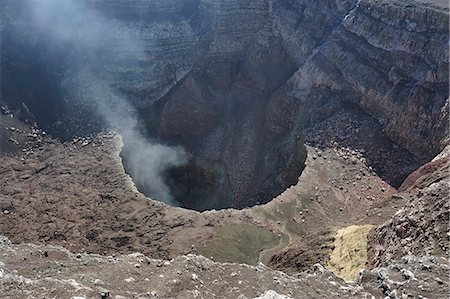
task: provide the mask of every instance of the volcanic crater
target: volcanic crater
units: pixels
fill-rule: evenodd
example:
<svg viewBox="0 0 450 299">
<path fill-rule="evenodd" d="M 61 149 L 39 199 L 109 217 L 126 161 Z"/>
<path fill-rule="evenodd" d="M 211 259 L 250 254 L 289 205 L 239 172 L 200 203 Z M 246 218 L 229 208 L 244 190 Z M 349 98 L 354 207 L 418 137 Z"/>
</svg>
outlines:
<svg viewBox="0 0 450 299">
<path fill-rule="evenodd" d="M 405 255 L 448 256 L 448 145 L 449 141 L 448 6 L 445 1 L 409 0 L 137 0 L 57 1 L 5 0 L 0 3 L 1 56 L 0 115 L 0 229 L 13 243 L 36 242 L 67 247 L 72 252 L 85 252 L 75 259 L 102 261 L 89 254 L 120 255 L 137 251 L 156 259 L 175 259 L 174 268 L 197 260 L 196 269 L 234 269 L 229 274 L 234 280 L 236 263 L 258 265 L 253 272 L 275 277 L 271 269 L 297 274 L 293 285 L 313 280 L 314 290 L 290 288 L 300 298 L 317 298 L 326 278 L 336 287 L 332 273 L 357 286 L 337 287 L 321 297 L 364 295 L 397 297 L 405 283 L 387 279 L 386 264 L 396 280 L 415 281 L 404 268 L 417 270 L 424 282 L 429 274 L 422 264 L 432 258 L 399 260 Z M 162 298 L 171 298 L 200 283 L 190 272 L 188 287 L 161 280 L 157 285 Z M 261 295 L 255 287 L 244 290 L 235 282 L 222 286 L 232 297 Z M 29 246 L 13 245 L 2 237 L 0 247 L 8 256 L 9 249 L 30 251 Z M 89 288 L 74 288 L 72 296 L 96 290 L 96 283 L 81 279 Z M 125 288 L 108 285 L 118 294 L 136 295 L 125 277 Z M 436 274 L 448 281 L 448 267 L 438 258 Z M 8 257 L 7 268 L 19 267 L 24 275 L 32 275 L 13 257 Z M 412 284 L 407 286 L 414 296 L 428 296 L 429 291 Z M 147 261 L 160 274 L 172 262 Z M 55 248 L 48 251 L 64 255 L 63 263 L 73 263 L 71 253 Z M 445 283 L 433 280 L 436 299 L 444 293 Z M 274 277 L 265 286 L 286 293 Z M 119 272 L 139 255 L 120 259 Z M 312 266 L 323 275 L 301 272 Z M 16 282 L 18 293 L 22 286 L 15 275 Z M 207 286 L 214 295 L 216 286 Z M 202 255 L 215 261 L 189 255 Z"/>
<path fill-rule="evenodd" d="M 398 178 L 390 178 L 397 187 L 412 169 L 438 152 L 441 147 L 439 141 L 446 131 L 437 113 L 443 107 L 448 88 L 445 75 L 438 72 L 431 82 L 429 73 L 439 71 L 446 55 L 439 52 L 441 39 L 431 39 L 435 52 L 418 51 L 413 45 L 405 44 L 403 50 L 390 53 L 391 39 L 376 39 L 376 32 L 359 33 L 359 29 L 372 21 L 360 14 L 370 8 L 371 3 L 355 6 L 355 1 L 333 2 L 310 5 L 305 1 L 292 4 L 257 2 L 248 5 L 252 13 L 247 16 L 244 23 L 231 17 L 216 17 L 226 8 L 199 1 L 191 1 L 155 17 L 141 15 L 140 8 L 159 11 L 158 4 L 147 2 L 123 9 L 120 1 L 98 1 L 84 4 L 95 13 L 90 17 L 108 21 L 85 33 L 85 27 L 75 28 L 80 20 L 59 25 L 71 36 L 58 37 L 59 32 L 49 32 L 47 26 L 68 8 L 63 4 L 47 8 L 44 21 L 36 17 L 28 6 L 19 1 L 8 6 L 18 19 L 3 30 L 3 69 L 7 74 L 2 90 L 3 97 L 10 105 L 53 135 L 65 140 L 106 127 L 111 123 L 107 118 L 122 118 L 122 114 L 104 108 L 105 104 L 118 105 L 113 99 L 117 94 L 136 111 L 137 130 L 146 137 L 164 144 L 183 147 L 189 159 L 178 166 L 160 170 L 162 179 L 170 191 L 162 198 L 146 183 L 153 178 L 140 177 L 129 163 L 127 141 L 125 137 L 122 157 L 125 169 L 133 178 L 138 188 L 149 197 L 197 210 L 246 207 L 267 202 L 295 183 L 305 166 L 306 153 L 302 130 L 343 111 L 356 111 L 345 107 L 353 105 L 381 123 L 381 142 L 392 140 L 409 151 L 404 153 L 410 163 Z M 288 11 L 298 15 L 299 21 L 294 27 L 284 20 Z M 344 67 L 339 57 L 351 57 L 354 62 Z M 439 33 L 441 23 L 436 19 L 431 35 Z M 415 69 L 413 78 L 402 70 L 402 66 Z M 409 102 L 403 103 L 395 99 L 409 94 Z M 107 85 L 107 91 L 92 91 L 100 85 Z M 321 11 L 312 18 L 310 10 L 320 7 Z M 388 110 L 379 105 L 382 101 L 393 108 Z M 336 139 L 340 136 L 318 136 L 323 139 Z M 432 107 L 424 99 L 436 98 Z M 377 169 L 383 169 L 382 161 L 375 161 Z M 414 121 L 418 116 L 421 120 L 420 129 Z M 368 73 L 380 79 L 369 81 Z M 394 30 L 402 30 L 401 23 Z M 238 8 L 245 4 L 234 3 Z M 421 32 L 410 32 L 415 36 Z"/>
</svg>

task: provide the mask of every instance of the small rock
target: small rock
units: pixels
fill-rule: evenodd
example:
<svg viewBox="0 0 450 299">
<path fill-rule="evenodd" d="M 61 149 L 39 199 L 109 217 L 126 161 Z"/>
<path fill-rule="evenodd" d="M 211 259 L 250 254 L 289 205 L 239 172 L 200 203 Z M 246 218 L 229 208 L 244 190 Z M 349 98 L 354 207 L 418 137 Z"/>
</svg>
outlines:
<svg viewBox="0 0 450 299">
<path fill-rule="evenodd" d="M 414 274 L 409 270 L 405 269 L 403 269 L 400 271 L 403 276 L 407 279 L 411 279 L 414 280 L 415 278 Z"/>
<path fill-rule="evenodd" d="M 101 299 L 111 298 L 110 297 L 110 292 L 106 290 L 104 291 L 103 291 L 100 293 L 101 297 Z"/>
<path fill-rule="evenodd" d="M 124 279 L 124 281 L 130 283 L 130 282 L 134 282 L 136 280 L 132 277 L 131 277 Z"/>
<path fill-rule="evenodd" d="M 313 265 L 313 270 L 316 272 L 324 273 L 325 269 L 321 264 L 317 263 Z"/>
<path fill-rule="evenodd" d="M 13 138 L 10 138 L 9 141 L 10 142 L 17 145 L 20 143 L 15 139 Z"/>
</svg>

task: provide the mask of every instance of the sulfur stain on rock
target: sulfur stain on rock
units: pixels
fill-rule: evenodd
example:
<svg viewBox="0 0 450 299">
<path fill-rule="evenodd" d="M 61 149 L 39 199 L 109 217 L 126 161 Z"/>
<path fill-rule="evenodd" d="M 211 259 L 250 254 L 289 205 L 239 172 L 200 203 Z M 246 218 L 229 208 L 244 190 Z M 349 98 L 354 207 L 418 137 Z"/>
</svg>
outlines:
<svg viewBox="0 0 450 299">
<path fill-rule="evenodd" d="M 341 229 L 337 231 L 334 243 L 334 249 L 331 253 L 327 268 L 338 276 L 347 281 L 352 281 L 356 280 L 359 271 L 366 268 L 366 264 L 368 260 L 368 256 L 367 252 L 368 248 L 368 235 L 374 227 L 373 225 L 353 225 Z"/>
</svg>

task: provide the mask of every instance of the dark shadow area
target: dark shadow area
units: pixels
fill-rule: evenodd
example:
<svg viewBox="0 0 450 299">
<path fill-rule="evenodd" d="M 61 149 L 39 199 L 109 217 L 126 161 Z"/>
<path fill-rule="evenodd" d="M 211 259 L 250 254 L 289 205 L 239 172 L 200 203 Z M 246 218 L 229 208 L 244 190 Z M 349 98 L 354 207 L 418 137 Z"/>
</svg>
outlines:
<svg viewBox="0 0 450 299">
<path fill-rule="evenodd" d="M 175 201 L 182 207 L 199 211 L 215 209 L 217 210 L 231 207 L 232 201 L 232 194 L 228 177 L 224 163 L 220 161 L 196 161 L 194 160 L 183 166 L 170 169 L 165 173 L 165 178 L 173 196 Z"/>
<path fill-rule="evenodd" d="M 363 153 L 367 165 L 370 166 L 377 175 L 394 187 L 398 188 L 408 175 L 424 163 L 407 151 L 397 146 L 385 136 L 380 125 L 377 120 L 364 113 L 360 108 L 355 105 L 349 103 L 345 103 L 340 111 L 336 112 L 330 117 L 309 125 L 304 130 L 304 134 L 305 142 L 315 147 L 322 149 L 333 147 L 345 147 Z"/>
</svg>

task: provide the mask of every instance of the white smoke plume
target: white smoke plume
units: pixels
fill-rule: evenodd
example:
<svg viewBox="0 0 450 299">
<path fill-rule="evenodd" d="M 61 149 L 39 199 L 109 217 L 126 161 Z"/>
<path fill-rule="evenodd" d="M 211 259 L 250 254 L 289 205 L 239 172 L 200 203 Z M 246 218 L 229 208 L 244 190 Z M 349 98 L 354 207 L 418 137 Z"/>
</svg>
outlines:
<svg viewBox="0 0 450 299">
<path fill-rule="evenodd" d="M 107 72 L 100 63 L 102 54 L 112 56 L 120 52 L 120 59 L 125 60 L 144 56 L 143 50 L 139 43 L 140 35 L 139 30 L 116 19 L 108 18 L 88 4 L 95 4 L 96 0 L 64 0 L 30 0 L 25 2 L 30 8 L 32 21 L 42 36 L 56 47 L 62 43 L 70 45 L 67 55 L 70 55 L 68 69 L 64 78 L 64 87 L 74 101 L 92 105 L 100 116 L 112 127 L 118 130 L 122 136 L 127 150 L 122 153 L 123 157 L 127 162 L 127 169 L 137 185 L 141 187 L 142 191 L 153 198 L 174 205 L 178 205 L 171 196 L 170 191 L 163 178 L 164 171 L 171 167 L 186 163 L 186 155 L 183 149 L 160 144 L 146 137 L 139 128 L 139 117 L 134 107 L 128 102 L 127 98 L 113 87 Z"/>
</svg>

